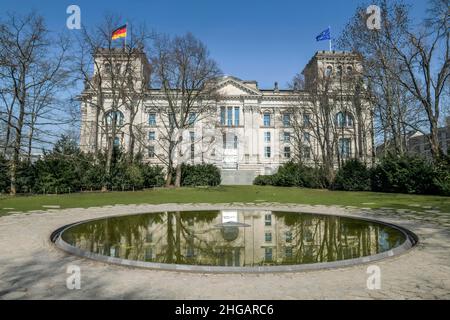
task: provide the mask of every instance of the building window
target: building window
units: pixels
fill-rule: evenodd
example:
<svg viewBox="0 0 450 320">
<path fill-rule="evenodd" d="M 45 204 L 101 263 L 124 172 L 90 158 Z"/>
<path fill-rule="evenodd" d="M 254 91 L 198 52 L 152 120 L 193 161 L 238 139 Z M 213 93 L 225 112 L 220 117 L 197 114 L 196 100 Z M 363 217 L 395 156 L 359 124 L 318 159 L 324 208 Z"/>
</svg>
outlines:
<svg viewBox="0 0 450 320">
<path fill-rule="evenodd" d="M 239 126 L 240 124 L 240 109 L 239 107 L 235 107 L 234 110 L 234 124 L 235 126 Z"/>
<path fill-rule="evenodd" d="M 269 132 L 264 132 L 264 142 L 269 143 L 271 142 L 271 133 Z"/>
<path fill-rule="evenodd" d="M 272 257 L 273 252 L 272 248 L 265 248 L 265 261 L 272 261 L 273 255 Z"/>
<path fill-rule="evenodd" d="M 236 149 L 238 148 L 238 139 L 237 135 L 234 135 L 234 147 L 233 145 L 234 149 Z"/>
<path fill-rule="evenodd" d="M 226 133 L 223 133 L 222 137 L 223 137 L 222 141 L 223 139 L 223 149 L 226 149 L 227 148 L 227 144 Z"/>
<path fill-rule="evenodd" d="M 285 234 L 285 240 L 287 243 L 291 243 L 293 238 L 292 232 L 290 231 L 286 231 Z"/>
<path fill-rule="evenodd" d="M 120 75 L 121 73 L 121 65 L 122 64 L 118 63 L 115 65 L 115 71 L 116 75 Z"/>
<path fill-rule="evenodd" d="M 155 131 L 150 131 L 149 134 L 149 141 L 155 141 L 156 138 Z"/>
<path fill-rule="evenodd" d="M 351 75 L 353 73 L 353 69 L 352 66 L 348 66 L 347 69 L 347 74 Z"/>
<path fill-rule="evenodd" d="M 148 149 L 148 157 L 151 158 L 155 158 L 155 147 L 153 146 L 149 146 Z"/>
<path fill-rule="evenodd" d="M 195 158 L 195 133 L 191 131 L 190 134 L 190 139 L 191 143 L 190 150 L 190 158 L 193 162 Z"/>
<path fill-rule="evenodd" d="M 232 107 L 228 107 L 227 110 L 227 124 L 228 126 L 232 126 L 233 124 L 232 120 L 233 109 Z"/>
<path fill-rule="evenodd" d="M 152 232 L 147 232 L 146 235 L 146 242 L 150 243 L 153 242 L 153 236 Z"/>
<path fill-rule="evenodd" d="M 168 116 L 169 122 L 169 126 L 170 128 L 174 128 L 176 124 L 176 122 L 175 113 L 169 113 Z"/>
<path fill-rule="evenodd" d="M 116 126 L 120 126 L 123 125 L 124 121 L 124 117 L 123 113 L 117 110 L 118 111 L 111 111 L 107 112 L 105 118 L 106 118 L 106 122 L 108 126 L 112 125 L 114 122 Z"/>
<path fill-rule="evenodd" d="M 265 127 L 269 127 L 271 124 L 271 117 L 270 113 L 264 113 L 263 118 L 263 122 Z"/>
<path fill-rule="evenodd" d="M 303 146 L 302 150 L 303 158 L 307 160 L 311 159 L 311 148 L 308 146 Z"/>
<path fill-rule="evenodd" d="M 153 258 L 153 252 L 152 247 L 146 247 L 145 250 L 145 257 L 144 257 L 146 261 L 151 261 Z"/>
<path fill-rule="evenodd" d="M 119 137 L 115 137 L 114 140 L 113 145 L 114 143 L 114 147 L 119 147 L 121 145 L 120 140 L 120 138 Z"/>
<path fill-rule="evenodd" d="M 351 155 L 351 140 L 348 138 L 340 138 L 339 141 L 338 146 L 339 144 L 339 155 L 343 158 L 349 158 Z"/>
<path fill-rule="evenodd" d="M 112 72 L 112 68 L 110 63 L 106 63 L 105 66 L 105 71 L 108 77 L 109 76 L 110 76 Z"/>
<path fill-rule="evenodd" d="M 291 148 L 289 146 L 285 146 L 284 149 L 284 156 L 286 159 L 290 159 L 291 157 Z"/>
<path fill-rule="evenodd" d="M 266 147 L 265 148 L 265 158 L 270 158 L 271 156 L 271 148 L 272 147 L 268 146 Z"/>
<path fill-rule="evenodd" d="M 340 128 L 348 127 L 352 127 L 353 125 L 353 117 L 350 113 L 346 112 L 340 112 L 336 114 L 336 125 Z"/>
<path fill-rule="evenodd" d="M 188 246 L 186 250 L 186 256 L 187 258 L 191 258 L 195 256 L 195 251 L 193 246 L 192 241 L 191 242 Z"/>
<path fill-rule="evenodd" d="M 290 142 L 291 135 L 290 132 L 283 132 L 283 141 L 286 143 Z"/>
<path fill-rule="evenodd" d="M 289 113 L 285 113 L 284 115 L 283 113 L 283 126 L 285 127 L 289 127 L 291 124 L 291 115 Z"/>
<path fill-rule="evenodd" d="M 265 242 L 272 242 L 272 233 L 270 232 L 266 232 L 265 235 Z"/>
<path fill-rule="evenodd" d="M 312 231 L 310 229 L 306 229 L 303 234 L 303 237 L 305 241 L 310 242 L 314 240 L 314 237 Z"/>
<path fill-rule="evenodd" d="M 148 124 L 151 126 L 156 126 L 156 113 L 150 113 L 148 119 Z"/>
<path fill-rule="evenodd" d="M 226 111 L 225 107 L 221 107 L 220 114 L 220 121 L 221 125 L 223 125 L 224 126 L 226 122 L 225 121 L 226 115 Z"/>
<path fill-rule="evenodd" d="M 293 252 L 292 247 L 285 247 L 285 254 L 286 258 L 292 258 Z"/>
<path fill-rule="evenodd" d="M 332 66 L 327 66 L 325 73 L 326 76 L 329 77 L 332 75 L 333 71 L 333 70 Z"/>
<path fill-rule="evenodd" d="M 196 119 L 196 113 L 190 112 L 192 113 L 189 113 L 188 121 L 188 125 L 190 126 L 194 126 Z"/>
<path fill-rule="evenodd" d="M 304 127 L 310 127 L 311 124 L 310 119 L 310 115 L 308 114 L 304 114 L 303 117 L 303 123 Z"/>
<path fill-rule="evenodd" d="M 309 144 L 310 142 L 310 133 L 306 132 L 303 133 L 304 142 Z"/>
<path fill-rule="evenodd" d="M 265 226 L 271 226 L 272 222 L 272 215 L 270 214 L 266 214 L 265 217 Z"/>
</svg>

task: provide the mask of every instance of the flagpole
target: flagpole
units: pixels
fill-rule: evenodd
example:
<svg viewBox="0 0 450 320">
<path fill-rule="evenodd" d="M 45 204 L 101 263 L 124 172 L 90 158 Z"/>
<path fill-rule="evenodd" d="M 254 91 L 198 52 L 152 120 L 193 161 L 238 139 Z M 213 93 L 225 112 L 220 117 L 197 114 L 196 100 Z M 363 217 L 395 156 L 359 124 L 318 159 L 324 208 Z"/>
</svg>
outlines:
<svg viewBox="0 0 450 320">
<path fill-rule="evenodd" d="M 124 39 L 124 49 L 126 49 L 126 43 L 128 32 L 128 21 L 126 24 L 126 35 Z"/>
<path fill-rule="evenodd" d="M 330 36 L 329 43 L 329 47 L 330 53 L 332 51 L 332 47 L 331 32 L 331 26 L 327 27 L 329 28 Z"/>
</svg>

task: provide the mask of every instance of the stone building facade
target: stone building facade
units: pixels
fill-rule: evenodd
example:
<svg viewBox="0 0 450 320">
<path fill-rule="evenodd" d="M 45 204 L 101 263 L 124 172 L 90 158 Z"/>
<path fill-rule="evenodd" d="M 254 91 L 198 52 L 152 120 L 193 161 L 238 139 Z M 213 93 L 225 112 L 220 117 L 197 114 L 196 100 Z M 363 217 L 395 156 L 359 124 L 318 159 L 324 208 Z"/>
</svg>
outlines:
<svg viewBox="0 0 450 320">
<path fill-rule="evenodd" d="M 257 174 L 274 174 L 280 165 L 295 158 L 312 165 L 321 163 L 322 144 L 325 136 L 332 141 L 331 145 L 336 151 L 333 160 L 336 164 L 343 159 L 357 157 L 369 162 L 372 152 L 370 103 L 355 92 L 362 89 L 354 84 L 353 80 L 360 72 L 362 67 L 360 58 L 353 53 L 320 51 L 315 54 L 303 71 L 304 83 L 301 87 L 290 90 L 280 90 L 276 82 L 272 89 L 260 89 L 256 81 L 243 80 L 230 76 L 224 76 L 215 84 L 221 100 L 215 102 L 216 113 L 197 119 L 195 114 L 192 115 L 192 127 L 183 131 L 183 152 L 174 159 L 174 163 L 181 161 L 188 163 L 213 163 L 222 170 L 222 184 L 250 184 Z M 138 54 L 133 62 L 137 86 L 145 86 L 145 98 L 138 102 L 139 106 L 136 114 L 132 117 L 129 110 L 124 107 L 111 114 L 105 111 L 107 107 L 100 111 L 94 106 L 95 94 L 88 88 L 81 95 L 82 124 L 80 139 L 80 145 L 83 151 L 91 152 L 102 148 L 107 139 L 105 132 L 101 130 L 102 123 L 114 120 L 117 124 L 117 134 L 113 138 L 116 144 L 121 145 L 126 151 L 129 147 L 130 118 L 134 129 L 140 136 L 133 149 L 143 153 L 145 161 L 156 164 L 164 164 L 164 147 L 161 143 L 162 128 L 166 122 L 158 111 L 160 106 L 167 104 L 160 89 L 151 88 L 149 84 L 151 68 L 144 54 Z M 333 93 L 327 99 L 328 103 L 327 112 L 319 112 L 320 106 L 314 102 L 324 100 L 317 96 L 323 89 Z M 101 55 L 95 58 L 96 65 L 102 65 Z M 330 79 L 325 89 L 322 79 Z M 117 55 L 117 67 L 120 68 L 120 55 Z M 326 122 L 320 120 L 324 115 L 330 119 Z M 323 127 L 326 123 L 333 130 Z M 322 138 L 320 132 L 327 132 Z"/>
</svg>

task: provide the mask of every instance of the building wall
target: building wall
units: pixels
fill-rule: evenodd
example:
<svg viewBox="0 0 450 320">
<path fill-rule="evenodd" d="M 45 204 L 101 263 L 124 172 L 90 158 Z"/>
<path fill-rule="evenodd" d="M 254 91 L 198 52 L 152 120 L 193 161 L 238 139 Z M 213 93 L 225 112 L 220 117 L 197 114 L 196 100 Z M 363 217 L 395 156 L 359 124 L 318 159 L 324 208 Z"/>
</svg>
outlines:
<svg viewBox="0 0 450 320">
<path fill-rule="evenodd" d="M 212 163 L 224 170 L 245 170 L 252 171 L 256 174 L 273 174 L 281 164 L 291 160 L 284 155 L 284 147 L 290 145 L 292 158 L 296 147 L 292 144 L 286 144 L 283 140 L 283 132 L 293 132 L 294 128 L 283 125 L 283 114 L 295 110 L 300 116 L 304 110 L 311 108 L 311 102 L 306 92 L 273 89 L 267 90 L 260 90 L 255 81 L 245 81 L 232 77 L 224 77 L 216 87 L 222 99 L 216 103 L 216 112 L 204 116 L 195 122 L 194 126 L 183 131 L 182 156 L 176 154 L 174 162 L 181 161 L 189 163 Z M 163 114 L 158 113 L 158 109 L 168 104 L 159 90 L 147 89 L 148 98 L 141 102 L 133 124 L 141 132 L 134 151 L 143 151 L 145 160 L 151 163 L 160 164 L 164 163 L 161 136 L 164 124 L 167 120 Z M 95 138 L 97 134 L 100 149 L 105 146 L 107 140 L 102 128 L 104 116 L 101 111 L 97 118 L 96 98 L 88 89 L 82 95 L 82 124 L 80 145 L 83 151 L 93 152 L 95 148 Z M 351 65 L 354 71 L 361 68 L 356 56 L 346 53 L 321 52 L 316 54 L 305 69 L 304 74 L 311 83 L 312 75 L 318 71 L 322 73 L 332 61 L 334 69 L 341 62 L 344 69 Z M 130 116 L 125 107 L 120 109 L 124 118 L 116 136 L 122 147 L 127 151 L 129 138 L 128 125 Z M 225 108 L 226 114 L 229 107 L 233 108 L 231 116 L 235 117 L 235 108 L 239 108 L 239 124 L 233 120 L 230 127 L 225 119 L 225 126 L 221 122 L 221 108 Z M 331 109 L 332 119 L 341 108 L 352 109 L 350 94 L 346 88 L 346 101 L 342 103 L 336 101 Z M 364 128 L 372 128 L 369 116 L 371 107 L 367 101 L 362 101 L 362 108 L 365 116 L 360 122 Z M 351 139 L 352 157 L 356 149 L 357 133 L 353 127 L 342 130 L 343 136 Z M 320 149 L 311 133 L 311 151 L 320 160 Z M 366 134 L 365 142 L 368 147 L 363 156 L 367 160 L 371 155 L 371 147 L 370 134 Z M 156 126 L 149 125 L 149 116 L 153 112 L 156 116 Z M 264 113 L 271 114 L 271 124 L 264 126 Z M 153 145 L 155 149 L 156 157 L 150 157 L 147 151 Z M 155 131 L 155 141 L 149 141 L 149 131 Z M 227 137 L 228 147 L 223 149 L 223 135 Z M 313 163 L 314 157 L 303 160 L 307 163 Z M 270 157 L 266 156 L 266 147 L 270 147 Z M 265 134 L 270 132 L 270 141 L 266 141 Z M 191 145 L 193 145 L 194 159 L 191 159 Z M 234 135 L 238 141 L 234 149 Z M 105 100 L 106 110 L 110 101 Z M 190 132 L 195 132 L 193 141 Z M 356 124 L 359 120 L 354 118 Z"/>
</svg>

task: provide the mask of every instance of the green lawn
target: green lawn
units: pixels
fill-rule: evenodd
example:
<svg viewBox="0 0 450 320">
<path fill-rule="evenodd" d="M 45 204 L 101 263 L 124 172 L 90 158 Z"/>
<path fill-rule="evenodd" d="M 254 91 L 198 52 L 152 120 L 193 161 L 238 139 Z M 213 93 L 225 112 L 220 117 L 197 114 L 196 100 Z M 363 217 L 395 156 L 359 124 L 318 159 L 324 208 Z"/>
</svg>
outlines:
<svg viewBox="0 0 450 320">
<path fill-rule="evenodd" d="M 427 196 L 363 192 L 348 192 L 291 188 L 248 186 L 219 186 L 221 187 L 204 188 L 158 189 L 133 192 L 82 193 L 66 195 L 19 196 L 14 197 L 4 196 L 0 197 L 0 216 L 12 211 L 46 210 L 42 206 L 51 205 L 58 205 L 62 208 L 87 207 L 121 204 L 137 204 L 146 203 L 150 204 L 169 203 L 217 203 L 240 202 L 269 202 L 336 205 L 377 208 L 386 207 L 400 209 L 424 210 L 429 207 L 450 213 L 450 197 Z M 411 205 L 418 205 L 422 207 L 414 209 Z"/>
</svg>

